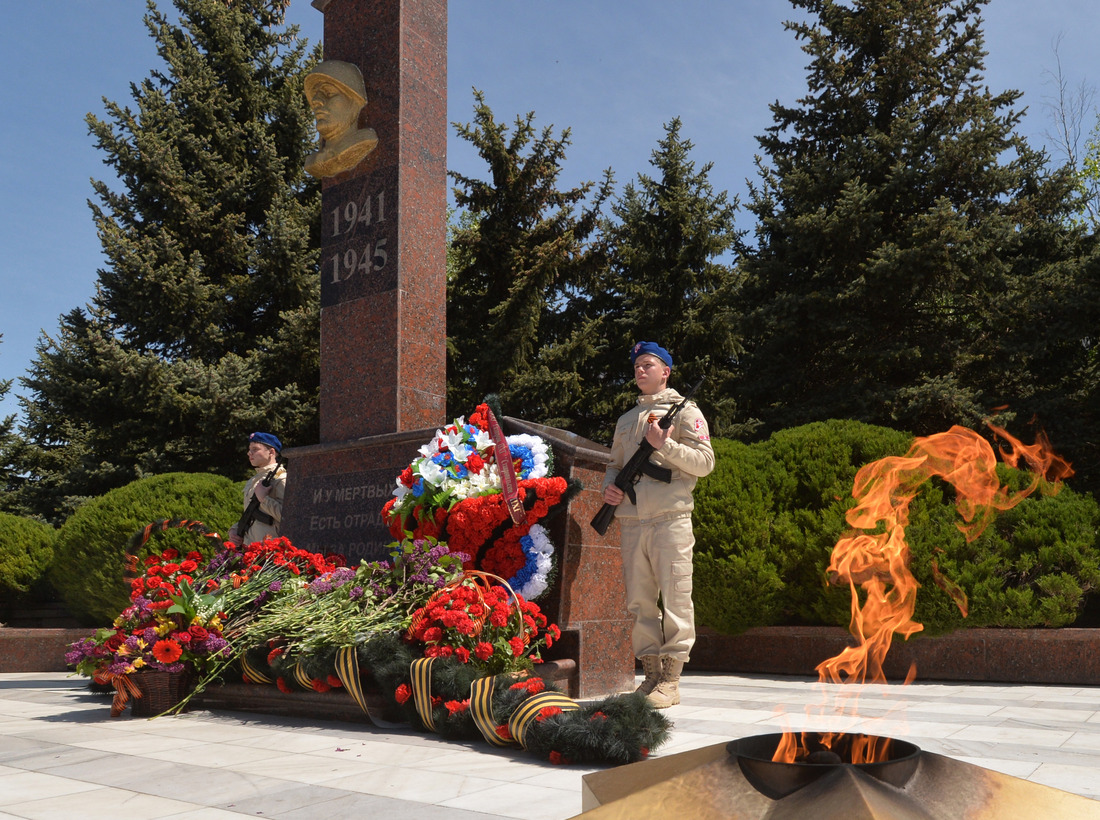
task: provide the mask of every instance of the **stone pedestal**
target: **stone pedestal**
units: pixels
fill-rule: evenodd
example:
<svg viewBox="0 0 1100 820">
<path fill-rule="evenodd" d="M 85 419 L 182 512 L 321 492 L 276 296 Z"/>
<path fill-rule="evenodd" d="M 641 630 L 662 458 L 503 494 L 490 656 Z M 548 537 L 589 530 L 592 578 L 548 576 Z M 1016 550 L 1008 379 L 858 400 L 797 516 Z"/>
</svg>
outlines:
<svg viewBox="0 0 1100 820">
<path fill-rule="evenodd" d="M 632 620 L 627 611 L 619 545 L 619 525 L 615 521 L 604 537 L 597 534 L 588 523 L 603 504 L 600 489 L 610 450 L 578 435 L 506 416 L 502 423 L 507 434 L 525 433 L 542 436 L 554 452 L 555 475 L 580 482 L 585 489 L 570 500 L 566 510 L 552 517 L 547 526 L 558 555 L 558 576 L 539 604 L 549 619 L 563 629 L 562 640 L 546 653 L 546 658 L 574 658 L 577 663 L 576 679 L 570 681 L 570 696 L 590 698 L 633 689 L 635 664 L 630 641 Z"/>
</svg>

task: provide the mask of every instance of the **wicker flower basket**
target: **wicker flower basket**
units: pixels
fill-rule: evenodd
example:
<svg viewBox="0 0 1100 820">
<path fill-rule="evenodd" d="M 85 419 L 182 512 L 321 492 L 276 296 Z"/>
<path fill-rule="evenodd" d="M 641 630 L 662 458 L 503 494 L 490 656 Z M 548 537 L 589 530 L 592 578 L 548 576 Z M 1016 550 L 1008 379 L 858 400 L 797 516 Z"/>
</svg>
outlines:
<svg viewBox="0 0 1100 820">
<path fill-rule="evenodd" d="M 191 691 L 194 685 L 194 680 L 190 669 L 182 672 L 149 671 L 133 673 L 132 677 L 142 696 L 132 698 L 132 715 L 136 717 L 152 717 L 163 713 L 183 700 Z"/>
</svg>

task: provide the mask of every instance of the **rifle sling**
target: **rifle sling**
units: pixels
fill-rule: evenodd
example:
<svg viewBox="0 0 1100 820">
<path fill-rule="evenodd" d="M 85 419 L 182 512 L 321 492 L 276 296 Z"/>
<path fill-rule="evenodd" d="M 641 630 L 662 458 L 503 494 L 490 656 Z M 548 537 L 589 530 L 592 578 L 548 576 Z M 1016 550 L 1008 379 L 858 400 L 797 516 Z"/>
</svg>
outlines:
<svg viewBox="0 0 1100 820">
<path fill-rule="evenodd" d="M 272 516 L 260 510 L 256 510 L 253 516 L 254 521 L 267 525 L 272 525 L 275 520 Z"/>
</svg>

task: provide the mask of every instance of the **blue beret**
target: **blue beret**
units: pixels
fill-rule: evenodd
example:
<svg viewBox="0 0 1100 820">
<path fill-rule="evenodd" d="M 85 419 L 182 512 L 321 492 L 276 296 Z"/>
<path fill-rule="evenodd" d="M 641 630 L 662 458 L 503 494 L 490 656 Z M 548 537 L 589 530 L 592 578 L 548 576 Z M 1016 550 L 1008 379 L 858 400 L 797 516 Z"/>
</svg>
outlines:
<svg viewBox="0 0 1100 820">
<path fill-rule="evenodd" d="M 647 354 L 655 356 L 671 368 L 673 364 L 671 354 L 665 349 L 654 342 L 644 341 L 639 341 L 632 348 L 630 356 L 632 365 L 640 355 Z"/>
<path fill-rule="evenodd" d="M 275 435 L 264 432 L 252 432 L 249 437 L 249 443 L 259 443 L 273 448 L 281 452 L 282 448 L 281 442 Z"/>
</svg>

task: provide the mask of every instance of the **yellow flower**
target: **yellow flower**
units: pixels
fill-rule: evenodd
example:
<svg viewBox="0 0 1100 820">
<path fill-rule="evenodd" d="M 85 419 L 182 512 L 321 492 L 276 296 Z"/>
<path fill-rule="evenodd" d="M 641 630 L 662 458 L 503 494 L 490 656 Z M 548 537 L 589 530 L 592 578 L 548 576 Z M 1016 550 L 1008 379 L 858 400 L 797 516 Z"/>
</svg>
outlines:
<svg viewBox="0 0 1100 820">
<path fill-rule="evenodd" d="M 173 631 L 174 625 L 169 622 L 163 622 L 156 627 L 155 631 L 158 636 L 163 637 Z"/>
<path fill-rule="evenodd" d="M 132 667 L 132 669 L 136 669 L 140 668 L 145 665 L 144 659 L 139 657 L 134 660 Z"/>
</svg>

